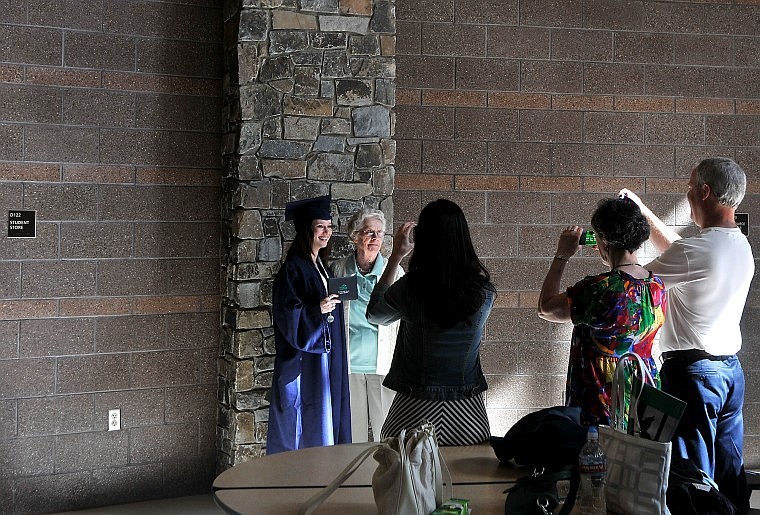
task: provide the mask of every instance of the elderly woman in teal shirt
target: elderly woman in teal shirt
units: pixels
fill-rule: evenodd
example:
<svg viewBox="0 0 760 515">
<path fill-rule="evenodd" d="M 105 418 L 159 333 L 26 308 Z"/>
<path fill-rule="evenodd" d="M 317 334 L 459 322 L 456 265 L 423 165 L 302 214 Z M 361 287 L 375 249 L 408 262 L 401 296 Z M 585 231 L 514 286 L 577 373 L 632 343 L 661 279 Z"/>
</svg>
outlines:
<svg viewBox="0 0 760 515">
<path fill-rule="evenodd" d="M 355 247 L 355 252 L 335 262 L 332 267 L 335 275 L 340 277 L 353 275 L 357 276 L 358 299 L 343 303 L 349 365 L 349 385 L 351 404 L 352 442 L 366 442 L 369 438 L 369 429 L 371 424 L 373 440 L 379 441 L 382 426 L 394 397 L 395 392 L 382 385 L 384 378 L 390 367 L 398 329 L 398 322 L 388 326 L 378 326 L 367 321 L 366 310 L 371 293 L 386 266 L 386 260 L 380 252 L 385 234 L 386 220 L 382 211 L 364 207 L 350 219 L 347 230 L 349 236 Z M 404 274 L 400 267 L 396 279 Z"/>
</svg>

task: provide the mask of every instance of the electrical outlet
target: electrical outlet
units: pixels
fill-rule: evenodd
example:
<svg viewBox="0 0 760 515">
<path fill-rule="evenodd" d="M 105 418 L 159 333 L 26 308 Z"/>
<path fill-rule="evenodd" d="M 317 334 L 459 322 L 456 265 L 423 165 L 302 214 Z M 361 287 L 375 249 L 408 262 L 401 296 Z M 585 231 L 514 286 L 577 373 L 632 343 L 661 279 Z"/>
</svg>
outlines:
<svg viewBox="0 0 760 515">
<path fill-rule="evenodd" d="M 109 410 L 108 419 L 108 431 L 120 430 L 121 428 L 120 409 L 113 409 Z"/>
</svg>

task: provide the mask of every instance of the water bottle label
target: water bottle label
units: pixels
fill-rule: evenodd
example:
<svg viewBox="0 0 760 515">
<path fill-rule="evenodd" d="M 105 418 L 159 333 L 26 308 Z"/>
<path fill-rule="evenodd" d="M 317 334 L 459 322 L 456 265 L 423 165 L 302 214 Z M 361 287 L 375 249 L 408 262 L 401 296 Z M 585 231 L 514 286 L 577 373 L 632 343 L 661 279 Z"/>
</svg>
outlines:
<svg viewBox="0 0 760 515">
<path fill-rule="evenodd" d="M 585 474 L 606 473 L 606 463 L 602 462 L 580 462 L 579 467 L 579 471 L 581 474 Z"/>
</svg>

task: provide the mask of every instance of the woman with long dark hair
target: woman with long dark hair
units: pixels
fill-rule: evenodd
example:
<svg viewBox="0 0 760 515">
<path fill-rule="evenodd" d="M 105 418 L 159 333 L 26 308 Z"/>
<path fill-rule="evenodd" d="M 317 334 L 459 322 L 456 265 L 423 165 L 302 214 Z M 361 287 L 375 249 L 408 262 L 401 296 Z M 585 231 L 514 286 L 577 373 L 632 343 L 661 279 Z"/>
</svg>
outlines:
<svg viewBox="0 0 760 515">
<path fill-rule="evenodd" d="M 267 454 L 302 448 L 351 442 L 350 413 L 347 358 L 343 325 L 343 311 L 335 306 L 340 302 L 335 294 L 329 295 L 327 291 L 328 278 L 332 276 L 325 264 L 333 229 L 331 219 L 329 196 L 287 203 L 285 213 L 286 220 L 293 220 L 296 233 L 295 238 L 273 283 L 272 306 L 276 350 L 270 404 L 267 440 Z"/>
<path fill-rule="evenodd" d="M 434 422 L 440 445 L 466 445 L 484 442 L 490 437 L 490 428 L 482 396 L 487 386 L 481 367 L 479 350 L 484 327 L 495 298 L 495 290 L 488 272 L 476 254 L 465 217 L 460 207 L 450 200 L 440 199 L 430 203 L 422 210 L 417 223 L 408 222 L 399 227 L 394 238 L 393 249 L 384 272 L 374 289 L 367 310 L 367 318 L 371 323 L 386 324 L 401 320 L 393 361 L 383 384 L 397 393 L 381 432 L 382 437 L 397 436 L 402 429 L 414 429 L 424 420 Z M 407 274 L 393 283 L 401 260 L 413 250 Z"/>
</svg>

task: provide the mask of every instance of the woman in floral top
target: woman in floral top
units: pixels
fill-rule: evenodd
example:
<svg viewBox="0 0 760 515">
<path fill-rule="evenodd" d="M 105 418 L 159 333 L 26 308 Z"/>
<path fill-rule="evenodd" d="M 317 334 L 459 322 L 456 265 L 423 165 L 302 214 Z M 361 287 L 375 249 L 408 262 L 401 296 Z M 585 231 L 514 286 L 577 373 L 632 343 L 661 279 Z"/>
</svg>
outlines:
<svg viewBox="0 0 760 515">
<path fill-rule="evenodd" d="M 564 292 L 560 291 L 561 278 L 570 258 L 578 251 L 581 228 L 576 226 L 567 227 L 560 236 L 556 253 L 543 284 L 539 299 L 538 314 L 543 319 L 559 323 L 571 321 L 574 325 L 571 342 L 567 381 L 566 405 L 581 407 L 581 422 L 586 425 L 609 424 L 610 389 L 616 364 L 620 356 L 628 352 L 635 352 L 643 359 L 653 377 L 657 379 L 657 370 L 652 354 L 653 341 L 664 321 L 666 294 L 662 281 L 639 265 L 635 252 L 649 237 L 649 225 L 636 204 L 628 198 L 613 198 L 600 201 L 591 221 L 597 240 L 597 249 L 603 262 L 610 270 L 601 274 L 584 278 Z"/>
</svg>

